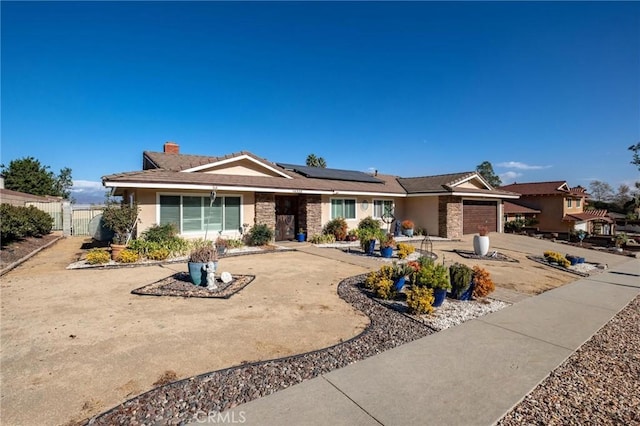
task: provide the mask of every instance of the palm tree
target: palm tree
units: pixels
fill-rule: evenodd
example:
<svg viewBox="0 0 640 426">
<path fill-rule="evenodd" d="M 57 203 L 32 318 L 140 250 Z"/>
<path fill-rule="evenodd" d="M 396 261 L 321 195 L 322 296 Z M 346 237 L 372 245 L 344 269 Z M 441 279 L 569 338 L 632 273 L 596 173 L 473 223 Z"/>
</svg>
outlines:
<svg viewBox="0 0 640 426">
<path fill-rule="evenodd" d="M 306 165 L 310 167 L 313 167 L 326 168 L 326 162 L 323 157 L 318 157 L 314 154 L 309 154 L 307 157 L 306 161 Z"/>
</svg>

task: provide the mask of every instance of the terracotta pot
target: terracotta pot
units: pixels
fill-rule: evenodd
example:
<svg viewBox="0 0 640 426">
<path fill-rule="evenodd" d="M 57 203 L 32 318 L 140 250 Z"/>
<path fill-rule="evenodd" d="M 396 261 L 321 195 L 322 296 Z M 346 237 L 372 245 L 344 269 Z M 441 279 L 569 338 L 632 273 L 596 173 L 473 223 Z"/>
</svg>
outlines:
<svg viewBox="0 0 640 426">
<path fill-rule="evenodd" d="M 121 252 L 127 247 L 126 245 L 116 244 L 111 243 L 111 259 L 115 261 L 116 261 Z"/>
</svg>

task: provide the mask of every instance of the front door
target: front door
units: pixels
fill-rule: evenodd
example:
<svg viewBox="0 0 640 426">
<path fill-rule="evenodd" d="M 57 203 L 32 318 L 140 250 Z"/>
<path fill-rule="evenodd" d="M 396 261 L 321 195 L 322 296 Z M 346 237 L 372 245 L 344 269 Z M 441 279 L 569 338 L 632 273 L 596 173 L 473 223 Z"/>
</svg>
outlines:
<svg viewBox="0 0 640 426">
<path fill-rule="evenodd" d="M 295 237 L 296 218 L 298 207 L 298 200 L 297 196 L 275 196 L 276 218 L 275 239 L 276 241 L 289 240 L 293 240 Z"/>
</svg>

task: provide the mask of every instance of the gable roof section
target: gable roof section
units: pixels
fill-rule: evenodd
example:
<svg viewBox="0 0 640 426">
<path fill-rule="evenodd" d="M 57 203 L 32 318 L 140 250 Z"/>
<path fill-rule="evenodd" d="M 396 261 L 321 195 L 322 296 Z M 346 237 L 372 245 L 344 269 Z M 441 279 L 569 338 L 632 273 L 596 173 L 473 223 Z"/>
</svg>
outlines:
<svg viewBox="0 0 640 426">
<path fill-rule="evenodd" d="M 585 189 L 579 186 L 574 188 L 569 187 L 566 181 L 551 181 L 547 182 L 514 183 L 509 185 L 505 185 L 500 187 L 501 190 L 505 190 L 517 193 L 523 195 L 534 195 L 538 196 L 553 195 L 573 195 L 577 196 L 588 197 Z"/>
<path fill-rule="evenodd" d="M 407 178 L 398 178 L 398 181 L 406 191 L 409 196 L 428 195 L 428 194 L 439 195 L 443 194 L 460 195 L 481 195 L 504 198 L 519 198 L 518 194 L 498 189 L 494 189 L 476 172 L 462 172 L 456 173 L 430 176 Z M 485 188 L 457 188 L 457 186 L 474 179 L 477 179 Z"/>
<path fill-rule="evenodd" d="M 608 215 L 607 210 L 586 210 L 581 213 L 572 214 L 568 214 L 563 217 L 563 221 L 596 221 L 612 223 L 613 221 Z"/>
<path fill-rule="evenodd" d="M 285 178 L 292 178 L 275 164 L 263 158 L 257 156 L 249 152 L 243 151 L 222 156 L 217 157 L 182 154 L 177 154 L 158 152 L 144 151 L 143 156 L 143 169 L 152 169 L 146 165 L 155 165 L 155 168 L 183 172 L 196 172 L 221 165 L 243 160 L 248 160 L 260 166 Z"/>
</svg>

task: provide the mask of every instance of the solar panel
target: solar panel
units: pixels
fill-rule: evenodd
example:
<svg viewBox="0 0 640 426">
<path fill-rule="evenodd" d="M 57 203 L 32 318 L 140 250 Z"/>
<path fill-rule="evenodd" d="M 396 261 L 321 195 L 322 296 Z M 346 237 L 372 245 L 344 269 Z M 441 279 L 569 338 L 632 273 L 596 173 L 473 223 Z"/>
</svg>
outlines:
<svg viewBox="0 0 640 426">
<path fill-rule="evenodd" d="M 287 170 L 296 172 L 306 177 L 310 178 L 336 180 L 372 183 L 383 183 L 383 181 L 363 172 L 357 171 L 305 166 L 282 163 L 277 163 L 277 165 Z"/>
</svg>

